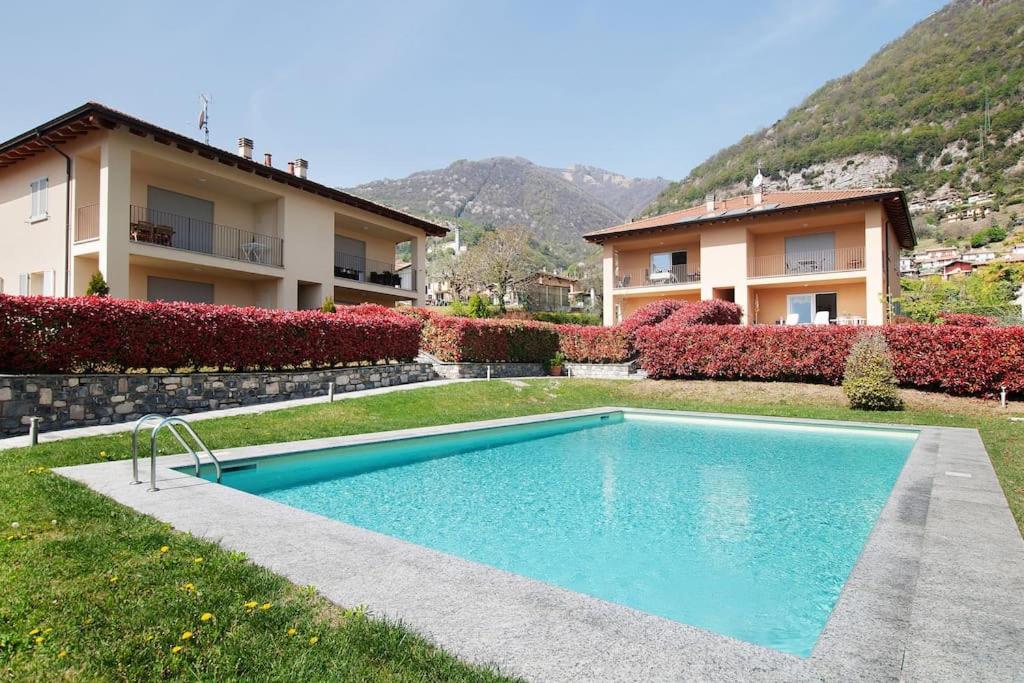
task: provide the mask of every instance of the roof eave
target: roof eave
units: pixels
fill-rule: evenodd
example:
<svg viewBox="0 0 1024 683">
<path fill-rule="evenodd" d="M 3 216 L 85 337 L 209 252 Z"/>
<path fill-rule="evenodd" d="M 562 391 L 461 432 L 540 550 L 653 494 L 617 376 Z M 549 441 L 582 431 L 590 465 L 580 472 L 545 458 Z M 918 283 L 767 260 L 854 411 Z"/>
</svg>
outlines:
<svg viewBox="0 0 1024 683">
<path fill-rule="evenodd" d="M 0 144 L 0 157 L 28 144 L 37 139 L 77 121 L 94 117 L 106 122 L 108 128 L 124 126 L 134 133 L 162 138 L 161 142 L 187 148 L 205 158 L 214 159 L 236 168 L 263 176 L 353 207 L 421 229 L 429 236 L 445 236 L 449 229 L 429 221 L 313 181 L 293 175 L 283 170 L 261 164 L 228 151 L 218 148 L 112 109 L 96 102 L 88 102 L 72 110 Z"/>
</svg>

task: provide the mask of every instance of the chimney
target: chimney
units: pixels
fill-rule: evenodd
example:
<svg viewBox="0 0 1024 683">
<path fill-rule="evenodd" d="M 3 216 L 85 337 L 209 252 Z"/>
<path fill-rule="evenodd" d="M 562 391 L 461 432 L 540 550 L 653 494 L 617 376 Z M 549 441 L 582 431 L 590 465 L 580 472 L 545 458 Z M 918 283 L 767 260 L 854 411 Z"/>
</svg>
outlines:
<svg viewBox="0 0 1024 683">
<path fill-rule="evenodd" d="M 272 157 L 271 153 L 265 153 L 264 156 L 264 165 L 270 167 L 272 166 Z"/>
<path fill-rule="evenodd" d="M 253 143 L 252 139 L 242 137 L 238 139 L 238 154 L 248 160 L 252 160 L 253 148 Z"/>
<path fill-rule="evenodd" d="M 287 163 L 287 167 L 288 173 L 294 175 L 295 173 L 294 162 L 290 161 Z"/>
<path fill-rule="evenodd" d="M 299 158 L 294 161 L 294 174 L 303 179 L 307 178 L 308 168 L 308 161 L 301 158 Z"/>
<path fill-rule="evenodd" d="M 755 206 L 761 205 L 763 201 L 763 185 L 764 179 L 759 166 L 757 173 L 752 182 L 753 198 L 753 202 Z"/>
<path fill-rule="evenodd" d="M 706 211 L 709 212 L 714 211 L 716 207 L 715 197 L 714 193 L 707 193 L 705 199 Z"/>
</svg>

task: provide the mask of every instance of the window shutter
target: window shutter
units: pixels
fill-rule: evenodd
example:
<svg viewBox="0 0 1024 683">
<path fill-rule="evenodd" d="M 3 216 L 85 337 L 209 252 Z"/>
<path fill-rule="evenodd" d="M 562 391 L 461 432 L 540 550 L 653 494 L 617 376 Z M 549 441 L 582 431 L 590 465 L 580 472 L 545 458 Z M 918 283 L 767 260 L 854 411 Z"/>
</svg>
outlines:
<svg viewBox="0 0 1024 683">
<path fill-rule="evenodd" d="M 45 216 L 48 210 L 47 201 L 48 178 L 43 177 L 34 181 L 30 184 L 31 196 L 31 218 Z"/>
<path fill-rule="evenodd" d="M 19 295 L 29 295 L 29 289 L 30 275 L 27 273 L 20 273 L 19 276 Z"/>
<path fill-rule="evenodd" d="M 55 271 L 51 270 L 43 271 L 43 288 L 42 294 L 45 296 L 55 296 Z"/>
</svg>

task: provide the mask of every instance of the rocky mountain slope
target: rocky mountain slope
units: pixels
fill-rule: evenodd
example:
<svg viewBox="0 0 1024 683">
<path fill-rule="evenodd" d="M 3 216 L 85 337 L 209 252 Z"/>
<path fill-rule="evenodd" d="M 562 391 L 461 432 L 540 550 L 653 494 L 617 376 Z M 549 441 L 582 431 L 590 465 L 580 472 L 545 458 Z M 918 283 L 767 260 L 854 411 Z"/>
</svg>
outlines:
<svg viewBox="0 0 1024 683">
<path fill-rule="evenodd" d="M 630 178 L 595 167 L 576 165 L 563 169 L 545 168 L 522 158 L 498 157 L 476 161 L 460 160 L 443 169 L 422 171 L 400 179 L 386 179 L 347 189 L 354 194 L 439 221 L 451 220 L 472 230 L 517 225 L 527 227 L 552 255 L 565 251 L 562 266 L 584 253 L 588 245 L 578 238 L 583 232 L 623 222 L 647 205 L 668 185 L 668 180 Z"/>
<path fill-rule="evenodd" d="M 920 212 L 935 211 L 980 196 L 991 197 L 996 204 L 1024 201 L 1024 3 L 1020 0 L 955 0 L 876 53 L 861 69 L 825 84 L 781 120 L 720 151 L 693 170 L 688 177 L 670 186 L 645 210 L 646 214 L 661 213 L 700 202 L 707 193 L 731 194 L 744 190 L 760 161 L 770 189 L 831 188 L 894 184 L 905 188 Z"/>
</svg>

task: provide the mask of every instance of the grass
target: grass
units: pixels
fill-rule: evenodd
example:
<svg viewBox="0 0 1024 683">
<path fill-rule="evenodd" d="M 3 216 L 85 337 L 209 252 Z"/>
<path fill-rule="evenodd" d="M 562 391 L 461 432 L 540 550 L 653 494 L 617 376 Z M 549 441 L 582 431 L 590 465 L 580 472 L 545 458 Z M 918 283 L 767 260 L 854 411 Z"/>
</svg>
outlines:
<svg viewBox="0 0 1024 683">
<path fill-rule="evenodd" d="M 0 611 L 0 677 L 14 680 L 270 679 L 315 680 L 503 680 L 497 672 L 460 663 L 401 626 L 381 621 L 353 606 L 343 609 L 248 562 L 243 556 L 174 530 L 49 472 L 48 468 L 130 456 L 128 434 L 51 443 L 0 453 L 0 586 L 4 587 Z M 482 382 L 388 394 L 250 416 L 204 421 L 199 431 L 214 449 L 608 405 L 639 406 L 755 414 L 978 427 L 1017 521 L 1024 528 L 1024 423 L 1011 422 L 995 403 L 905 391 L 906 412 L 864 413 L 849 410 L 838 388 L 806 385 L 697 382 L 624 382 L 536 380 L 526 383 Z"/>
</svg>

